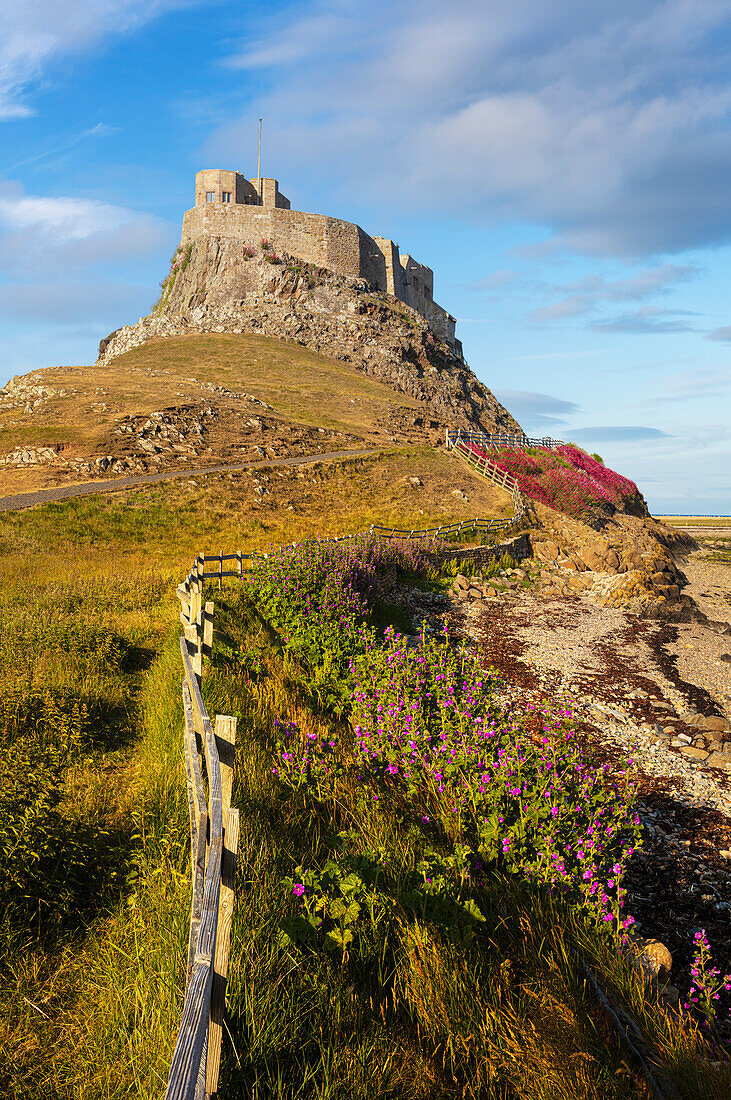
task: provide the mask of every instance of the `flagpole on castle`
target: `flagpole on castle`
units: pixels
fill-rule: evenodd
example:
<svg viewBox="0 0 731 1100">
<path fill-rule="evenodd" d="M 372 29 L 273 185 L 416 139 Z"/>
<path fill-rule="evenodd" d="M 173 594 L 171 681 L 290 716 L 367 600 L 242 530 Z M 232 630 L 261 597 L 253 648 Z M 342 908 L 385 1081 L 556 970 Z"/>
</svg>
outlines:
<svg viewBox="0 0 731 1100">
<path fill-rule="evenodd" d="M 261 177 L 261 140 L 262 120 L 260 117 L 259 122 L 258 151 L 258 170 L 257 181 L 258 185 L 257 188 L 261 204 L 262 200 Z"/>
</svg>

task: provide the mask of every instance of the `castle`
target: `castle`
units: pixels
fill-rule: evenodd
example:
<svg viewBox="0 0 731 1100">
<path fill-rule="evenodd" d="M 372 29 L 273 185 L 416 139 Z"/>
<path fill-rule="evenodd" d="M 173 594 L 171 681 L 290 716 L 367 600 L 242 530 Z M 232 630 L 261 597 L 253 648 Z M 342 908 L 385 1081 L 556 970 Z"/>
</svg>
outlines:
<svg viewBox="0 0 731 1100">
<path fill-rule="evenodd" d="M 243 242 L 257 244 L 262 238 L 270 241 L 273 249 L 284 251 L 297 258 L 346 276 L 361 278 L 411 307 L 424 317 L 436 338 L 445 341 L 461 358 L 461 344 L 455 337 L 455 318 L 433 301 L 433 271 L 407 255 L 400 255 L 397 245 L 389 239 L 370 236 L 356 224 L 328 216 L 292 210 L 289 201 L 279 190 L 278 180 L 270 178 L 247 178 L 240 172 L 221 170 L 203 170 L 196 174 L 195 206 L 184 214 L 181 244 L 185 246 L 205 238 L 220 237 L 239 239 Z"/>
</svg>

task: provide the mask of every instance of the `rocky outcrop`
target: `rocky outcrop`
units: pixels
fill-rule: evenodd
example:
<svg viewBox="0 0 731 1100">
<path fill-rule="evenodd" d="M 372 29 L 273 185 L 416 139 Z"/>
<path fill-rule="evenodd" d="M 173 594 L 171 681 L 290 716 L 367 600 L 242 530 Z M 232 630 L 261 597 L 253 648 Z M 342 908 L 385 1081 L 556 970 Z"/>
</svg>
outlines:
<svg viewBox="0 0 731 1100">
<path fill-rule="evenodd" d="M 142 343 L 179 335 L 216 332 L 261 334 L 288 340 L 342 362 L 398 391 L 427 402 L 439 424 L 488 431 L 520 431 L 518 423 L 448 345 L 435 339 L 421 315 L 393 297 L 374 290 L 363 280 L 348 278 L 286 256 L 276 263 L 267 262 L 261 250 L 248 257 L 243 242 L 217 236 L 192 244 L 186 264 L 166 279 L 160 301 L 154 311 L 136 324 L 119 329 L 100 343 L 98 364 L 105 364 Z"/>
<path fill-rule="evenodd" d="M 679 620 L 697 617 L 699 613 L 693 600 L 681 593 L 688 581 L 674 559 L 696 546 L 694 541 L 683 532 L 671 530 L 648 516 L 637 516 L 616 512 L 599 531 L 535 503 L 532 510 L 537 529 L 530 532 L 534 556 L 546 567 L 544 580 L 562 594 L 585 592 L 600 606 L 625 609 L 649 618 Z"/>
</svg>

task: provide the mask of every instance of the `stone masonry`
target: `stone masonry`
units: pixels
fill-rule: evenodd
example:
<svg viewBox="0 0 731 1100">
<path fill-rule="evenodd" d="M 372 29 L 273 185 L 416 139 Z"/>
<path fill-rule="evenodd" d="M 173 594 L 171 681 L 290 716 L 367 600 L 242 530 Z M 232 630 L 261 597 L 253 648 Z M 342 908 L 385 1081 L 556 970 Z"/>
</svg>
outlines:
<svg viewBox="0 0 731 1100">
<path fill-rule="evenodd" d="M 413 308 L 425 318 L 433 334 L 461 354 L 461 346 L 455 337 L 455 318 L 433 301 L 433 271 L 408 255 L 400 256 L 397 244 L 386 238 L 370 236 L 356 224 L 329 216 L 291 210 L 289 201 L 280 192 L 276 179 L 248 180 L 242 173 L 222 170 L 203 170 L 196 175 L 195 206 L 184 214 L 181 247 L 210 238 L 228 238 L 258 246 L 262 239 L 269 241 L 273 252 L 284 252 L 303 261 L 345 276 L 364 279 L 375 288 L 391 295 Z"/>
</svg>

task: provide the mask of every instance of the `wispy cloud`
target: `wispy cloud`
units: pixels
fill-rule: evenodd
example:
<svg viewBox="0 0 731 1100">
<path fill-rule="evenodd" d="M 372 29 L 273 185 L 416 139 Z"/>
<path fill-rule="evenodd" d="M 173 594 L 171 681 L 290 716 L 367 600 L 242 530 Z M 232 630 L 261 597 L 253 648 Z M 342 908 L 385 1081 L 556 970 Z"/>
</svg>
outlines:
<svg viewBox="0 0 731 1100">
<path fill-rule="evenodd" d="M 0 120 L 25 117 L 33 113 L 26 96 L 27 87 L 47 74 L 48 66 L 57 59 L 78 54 L 95 47 L 108 36 L 129 33 L 167 10 L 188 6 L 192 0 L 23 0 L 19 3 L 3 4 L 3 32 L 0 41 Z"/>
<path fill-rule="evenodd" d="M 499 401 L 503 404 L 530 430 L 553 429 L 566 423 L 565 416 L 580 411 L 580 406 L 572 401 L 535 391 L 495 389 L 494 392 Z"/>
<path fill-rule="evenodd" d="M 620 314 L 614 317 L 593 323 L 590 327 L 596 331 L 608 333 L 646 334 L 664 334 L 695 331 L 694 327 L 682 318 L 696 315 L 690 311 L 663 309 L 648 306 L 637 310 Z"/>
<path fill-rule="evenodd" d="M 725 326 L 707 334 L 706 338 L 710 340 L 724 342 L 731 342 L 731 326 Z"/>
<path fill-rule="evenodd" d="M 9 165 L 0 165 L 0 172 L 7 173 L 13 172 L 20 168 L 46 160 L 79 145 L 85 141 L 92 139 L 110 136 L 117 132 L 115 128 L 102 123 L 98 123 L 92 126 L 64 135 L 50 145 L 46 144 L 43 150 Z"/>
<path fill-rule="evenodd" d="M 599 426 L 580 429 L 571 429 L 571 438 L 579 442 L 595 443 L 608 442 L 630 442 L 656 440 L 668 438 L 668 434 L 656 428 L 649 426 L 623 425 L 611 425 L 609 426 Z"/>
<path fill-rule="evenodd" d="M 579 317 L 595 312 L 602 304 L 646 299 L 650 297 L 669 294 L 677 285 L 687 282 L 700 274 L 699 269 L 693 266 L 665 263 L 655 267 L 646 269 L 623 279 L 609 280 L 599 275 L 589 276 L 575 282 L 556 286 L 551 289 L 551 294 L 560 296 L 556 302 L 533 310 L 529 315 L 529 320 L 542 323 Z"/>
<path fill-rule="evenodd" d="M 712 369 L 699 369 L 681 372 L 654 383 L 652 396 L 633 402 L 634 407 L 654 408 L 662 406 L 685 405 L 692 401 L 731 396 L 731 368 L 725 367 Z"/>
<path fill-rule="evenodd" d="M 591 4 L 560 0 L 525 0 L 517 6 L 493 0 L 465 0 L 446 11 L 443 0 L 314 0 L 291 10 L 288 21 L 278 7 L 230 53 L 229 63 L 272 75 L 268 91 L 247 110 L 266 115 L 271 139 L 280 149 L 282 170 L 328 172 L 342 181 L 342 191 L 371 204 L 381 196 L 399 199 L 405 209 L 444 209 L 445 201 L 469 217 L 521 219 L 551 234 L 547 246 L 630 257 L 669 252 L 731 239 L 731 90 L 728 83 L 729 0 L 647 0 L 638 13 L 636 0 L 598 0 Z M 248 121 L 219 128 L 207 146 L 212 156 L 237 148 Z"/>
<path fill-rule="evenodd" d="M 171 228 L 148 215 L 100 201 L 66 197 L 51 197 L 26 195 L 18 183 L 0 184 L 0 269 L 12 270 L 15 276 L 40 272 L 46 274 L 73 265 L 94 263 L 102 260 L 112 262 L 134 256 L 148 255 L 159 249 L 171 236 Z"/>
</svg>

